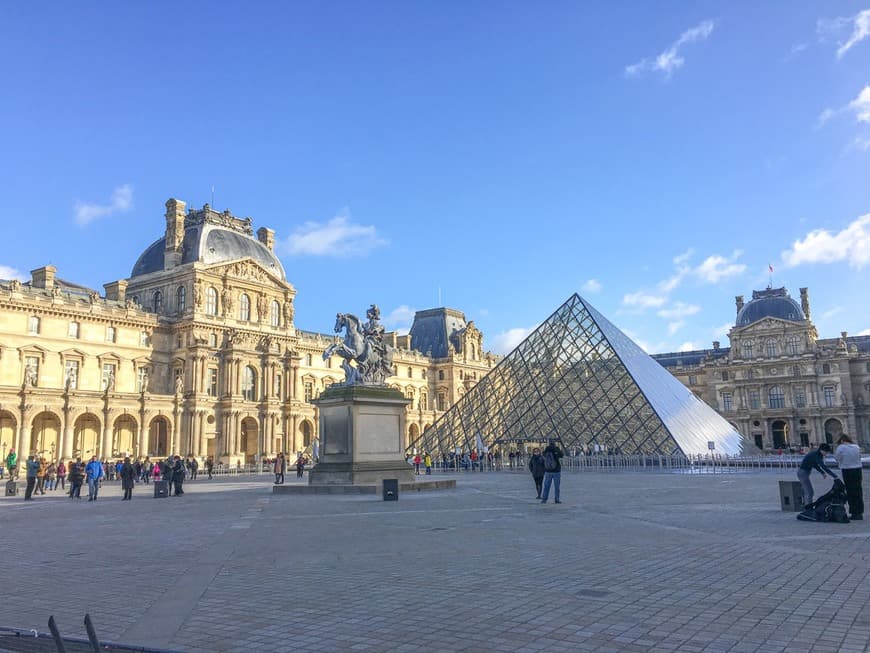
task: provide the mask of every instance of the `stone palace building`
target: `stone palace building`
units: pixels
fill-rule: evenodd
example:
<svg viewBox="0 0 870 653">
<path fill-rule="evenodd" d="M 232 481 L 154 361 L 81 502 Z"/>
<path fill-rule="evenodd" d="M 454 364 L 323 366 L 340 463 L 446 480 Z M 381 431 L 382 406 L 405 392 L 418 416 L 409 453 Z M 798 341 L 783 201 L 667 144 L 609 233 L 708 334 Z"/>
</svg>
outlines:
<svg viewBox="0 0 870 653">
<path fill-rule="evenodd" d="M 768 288 L 753 292 L 749 303 L 741 296 L 736 297 L 736 322 L 729 332 L 730 348 L 724 348 L 716 341 L 709 350 L 659 354 L 653 357 L 730 422 L 740 432 L 752 438 L 757 446 L 766 450 L 788 450 L 836 440 L 844 432 L 866 448 L 870 445 L 870 336 L 850 336 L 843 331 L 838 338 L 820 339 L 812 321 L 808 289 L 800 288 L 800 304 L 783 288 Z"/>
<path fill-rule="evenodd" d="M 32 271 L 30 281 L 0 280 L 0 451 L 4 457 L 12 446 L 24 457 L 33 452 L 49 458 L 184 455 L 209 456 L 228 465 L 282 453 L 309 450 L 318 433 L 317 408 L 309 402 L 326 387 L 345 378 L 338 357 L 323 361 L 322 353 L 337 336 L 297 330 L 293 319 L 296 291 L 274 251 L 274 231 L 261 226 L 254 235 L 252 222 L 208 207 L 190 211 L 180 199 L 166 202 L 165 233 L 139 256 L 129 278 L 105 284 L 103 293 L 61 279 L 51 264 Z M 417 312 L 409 335 L 386 334 L 395 349 L 395 375 L 387 382 L 408 397 L 406 441 L 412 441 L 496 364 L 499 358 L 484 351 L 483 334 L 458 310 L 440 308 Z"/>
</svg>

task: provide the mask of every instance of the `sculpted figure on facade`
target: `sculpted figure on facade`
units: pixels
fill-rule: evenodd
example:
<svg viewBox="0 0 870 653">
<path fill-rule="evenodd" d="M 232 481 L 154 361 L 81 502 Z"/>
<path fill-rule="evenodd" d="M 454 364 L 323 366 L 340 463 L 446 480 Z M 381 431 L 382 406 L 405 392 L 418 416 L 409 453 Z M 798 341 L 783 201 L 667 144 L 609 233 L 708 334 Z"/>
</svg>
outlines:
<svg viewBox="0 0 870 653">
<path fill-rule="evenodd" d="M 202 306 L 203 300 L 203 296 L 202 285 L 201 281 L 197 280 L 194 284 L 194 303 L 196 307 Z"/>
<path fill-rule="evenodd" d="M 291 298 L 284 302 L 283 307 L 284 326 L 287 327 L 292 323 L 294 316 L 294 309 Z"/>
<path fill-rule="evenodd" d="M 24 386 L 28 388 L 35 387 L 37 383 L 37 372 L 35 366 L 29 363 L 25 366 L 24 377 Z"/>
<path fill-rule="evenodd" d="M 338 355 L 343 359 L 342 364 L 346 377 L 343 385 L 384 385 L 385 379 L 392 375 L 393 348 L 383 340 L 384 328 L 379 322 L 380 312 L 378 307 L 372 303 L 366 314 L 368 321 L 364 324 L 353 313 L 337 314 L 334 332 L 339 333 L 345 329 L 345 336 L 342 342 L 330 345 L 322 354 L 325 361 L 333 355 Z M 355 366 L 350 363 L 355 362 Z"/>
<path fill-rule="evenodd" d="M 184 388 L 184 377 L 183 372 L 176 377 L 175 382 L 175 395 L 179 395 L 183 394 Z"/>
<path fill-rule="evenodd" d="M 18 279 L 14 279 L 10 281 L 10 290 L 13 292 L 19 292 L 21 289 L 21 283 Z"/>
<path fill-rule="evenodd" d="M 108 393 L 114 391 L 115 387 L 115 376 L 114 372 L 111 368 L 107 373 L 106 382 L 106 392 Z"/>
<path fill-rule="evenodd" d="M 69 391 L 77 387 L 77 373 L 74 367 L 68 370 L 65 381 L 65 390 Z"/>
<path fill-rule="evenodd" d="M 262 322 L 267 319 L 268 303 L 267 296 L 263 293 L 261 293 L 258 298 L 257 302 L 258 316 L 259 321 Z"/>
<path fill-rule="evenodd" d="M 222 304 L 224 311 L 224 315 L 231 315 L 233 308 L 233 303 L 232 294 L 229 288 L 224 288 L 221 293 Z"/>
</svg>

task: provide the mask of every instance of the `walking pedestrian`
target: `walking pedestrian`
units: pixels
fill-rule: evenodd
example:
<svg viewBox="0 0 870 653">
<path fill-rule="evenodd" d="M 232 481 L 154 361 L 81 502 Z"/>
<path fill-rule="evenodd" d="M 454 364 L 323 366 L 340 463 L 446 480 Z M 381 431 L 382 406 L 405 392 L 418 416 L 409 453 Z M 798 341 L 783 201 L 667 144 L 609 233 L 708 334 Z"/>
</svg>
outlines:
<svg viewBox="0 0 870 653">
<path fill-rule="evenodd" d="M 536 499 L 542 499 L 542 492 L 543 480 L 545 475 L 544 460 L 540 448 L 537 447 L 533 449 L 533 453 L 528 464 L 528 468 L 532 475 L 536 488 L 537 494 Z"/>
<path fill-rule="evenodd" d="M 413 464 L 415 472 L 415 475 L 420 475 L 420 467 L 422 460 L 420 454 L 415 454 L 413 458 Z"/>
<path fill-rule="evenodd" d="M 205 464 L 207 473 L 207 480 L 212 480 L 212 475 L 214 463 L 213 457 L 209 456 L 206 460 Z"/>
<path fill-rule="evenodd" d="M 121 480 L 121 485 L 124 492 L 123 500 L 132 500 L 132 491 L 134 486 L 136 473 L 134 467 L 131 463 L 129 457 L 125 457 L 120 469 L 119 475 Z"/>
<path fill-rule="evenodd" d="M 95 501 L 97 500 L 101 479 L 105 476 L 102 463 L 98 460 L 96 456 L 93 456 L 90 462 L 86 465 L 85 470 L 88 485 L 89 501 Z"/>
<path fill-rule="evenodd" d="M 424 459 L 425 475 L 431 475 L 432 469 L 432 457 L 428 452 L 424 452 Z"/>
<path fill-rule="evenodd" d="M 185 466 L 180 456 L 176 455 L 173 466 L 171 469 L 171 480 L 174 486 L 174 496 L 180 496 L 184 494 L 183 489 L 183 483 L 185 476 Z"/>
<path fill-rule="evenodd" d="M 851 520 L 862 520 L 864 507 L 862 483 L 862 464 L 860 447 L 848 436 L 844 434 L 839 438 L 835 456 L 843 478 L 846 489 Z"/>
<path fill-rule="evenodd" d="M 48 490 L 54 490 L 55 486 L 55 480 L 57 473 L 57 466 L 52 460 L 48 465 L 46 471 L 45 480 L 45 484 Z"/>
<path fill-rule="evenodd" d="M 547 503 L 551 484 L 554 486 L 554 503 L 561 504 L 560 497 L 561 464 L 560 460 L 563 456 L 562 452 L 556 445 L 556 439 L 550 439 L 543 453 L 544 471 L 544 482 L 541 503 L 543 504 Z"/>
<path fill-rule="evenodd" d="M 197 480 L 199 465 L 198 461 L 196 457 L 192 457 L 190 467 L 191 476 L 190 474 L 190 480 Z"/>
<path fill-rule="evenodd" d="M 43 495 L 45 494 L 45 484 L 47 468 L 47 464 L 44 458 L 40 457 L 38 461 L 39 466 L 37 472 L 37 479 L 35 493 Z"/>
<path fill-rule="evenodd" d="M 824 463 L 824 453 L 831 453 L 831 446 L 825 442 L 819 444 L 817 449 L 812 450 L 804 456 L 797 471 L 797 476 L 801 484 L 802 488 L 804 507 L 806 507 L 813 503 L 814 491 L 810 476 L 811 471 L 815 469 L 819 471 L 823 477 L 828 476 L 835 480 L 836 476 Z"/>
<path fill-rule="evenodd" d="M 32 500 L 32 496 L 37 482 L 37 476 L 40 466 L 39 462 L 34 455 L 30 455 L 26 463 L 26 487 L 24 500 Z"/>
<path fill-rule="evenodd" d="M 296 464 L 297 478 L 302 478 L 304 473 L 305 459 L 302 453 L 303 452 L 299 452 L 297 456 Z"/>
</svg>

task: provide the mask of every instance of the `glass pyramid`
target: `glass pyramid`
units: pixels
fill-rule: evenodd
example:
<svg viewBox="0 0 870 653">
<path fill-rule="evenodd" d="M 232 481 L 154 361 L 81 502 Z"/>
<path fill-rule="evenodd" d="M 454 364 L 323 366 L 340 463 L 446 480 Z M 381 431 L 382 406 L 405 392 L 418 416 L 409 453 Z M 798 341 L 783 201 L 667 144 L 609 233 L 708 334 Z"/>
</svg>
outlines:
<svg viewBox="0 0 870 653">
<path fill-rule="evenodd" d="M 594 446 L 623 454 L 703 455 L 712 452 L 729 456 L 758 452 L 752 444 L 580 296 L 574 294 L 410 446 L 431 452 L 468 451 L 477 448 L 514 448 L 509 443 L 545 441 L 555 437 L 566 450 L 594 450 Z"/>
</svg>

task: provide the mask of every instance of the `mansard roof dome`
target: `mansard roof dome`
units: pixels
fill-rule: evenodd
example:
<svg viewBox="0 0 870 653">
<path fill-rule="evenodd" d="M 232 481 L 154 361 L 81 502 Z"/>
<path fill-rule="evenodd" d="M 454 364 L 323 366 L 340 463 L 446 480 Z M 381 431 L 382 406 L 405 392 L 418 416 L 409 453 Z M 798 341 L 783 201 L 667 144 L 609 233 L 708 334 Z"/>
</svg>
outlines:
<svg viewBox="0 0 870 653">
<path fill-rule="evenodd" d="M 795 322 L 800 322 L 806 319 L 799 303 L 791 298 L 785 288 L 769 288 L 761 291 L 753 291 L 752 299 L 741 308 L 737 315 L 736 327 L 745 327 L 764 318 L 770 317 Z"/>
<path fill-rule="evenodd" d="M 286 281 L 286 275 L 282 264 L 273 251 L 254 237 L 250 218 L 241 219 L 231 216 L 229 212 L 219 213 L 212 210 L 206 205 L 202 210 L 189 212 L 184 219 L 184 230 L 181 265 L 198 262 L 210 265 L 223 262 L 228 262 L 246 258 L 252 259 L 277 276 Z M 164 253 L 167 238 L 163 237 L 150 245 L 138 259 L 131 272 L 130 278 L 164 270 Z"/>
</svg>

